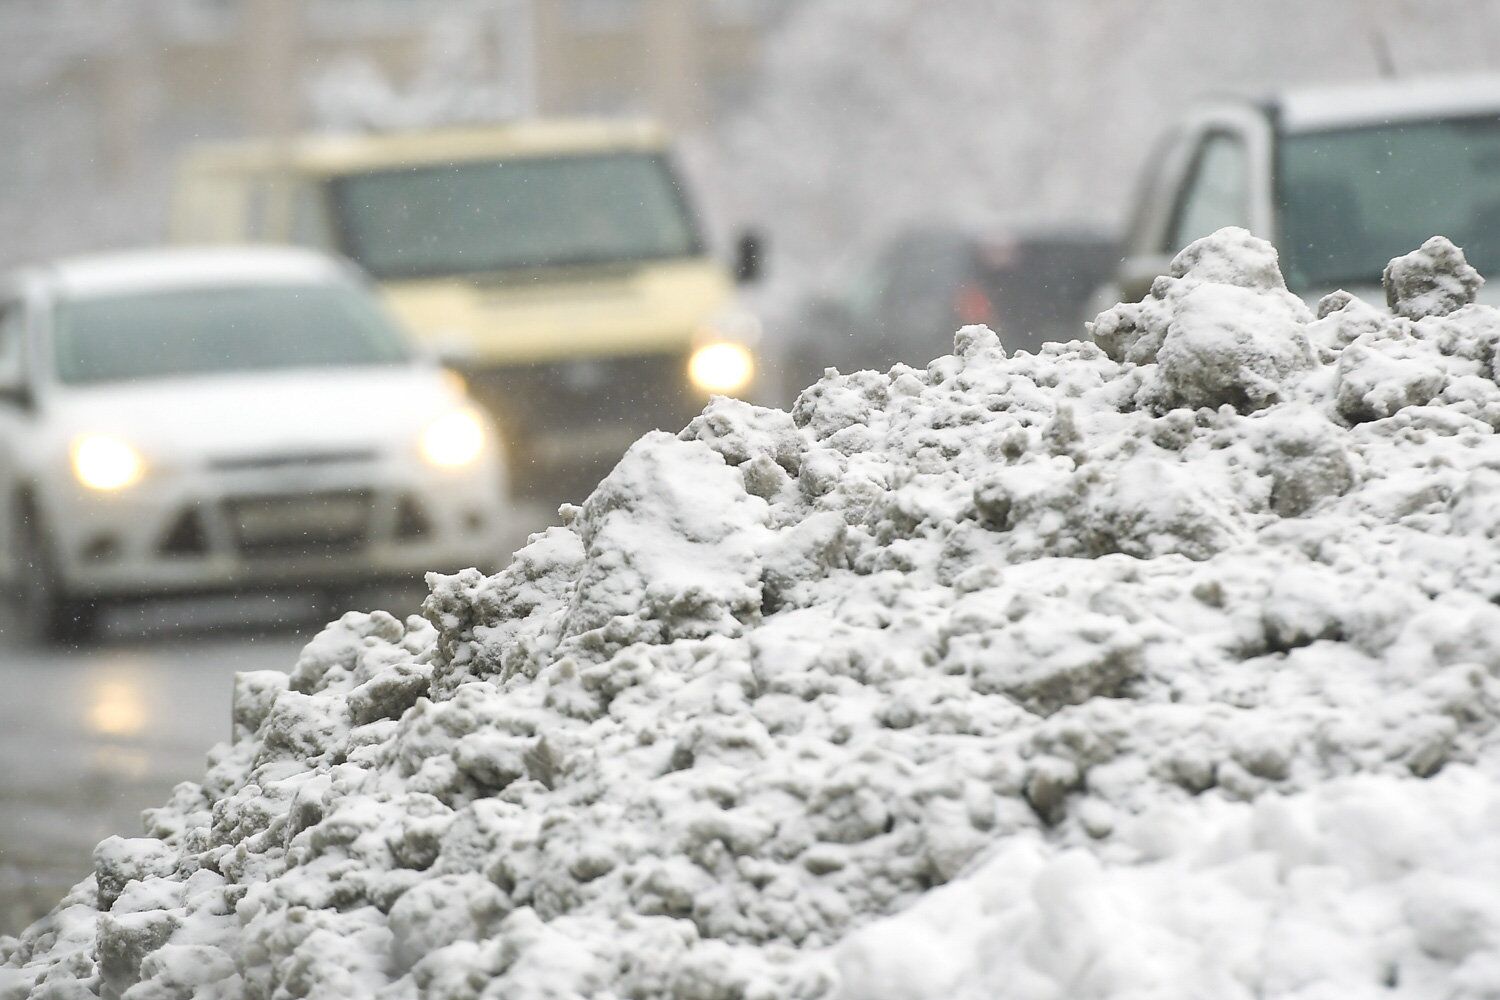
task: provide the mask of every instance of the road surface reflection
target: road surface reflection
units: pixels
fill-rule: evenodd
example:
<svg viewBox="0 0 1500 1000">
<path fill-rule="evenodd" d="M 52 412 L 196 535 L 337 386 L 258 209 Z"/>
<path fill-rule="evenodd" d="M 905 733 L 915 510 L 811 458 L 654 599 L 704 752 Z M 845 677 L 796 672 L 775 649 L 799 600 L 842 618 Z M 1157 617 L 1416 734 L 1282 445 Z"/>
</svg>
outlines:
<svg viewBox="0 0 1500 1000">
<path fill-rule="evenodd" d="M 96 646 L 79 650 L 43 650 L 0 642 L 0 900 L 0 933 L 13 933 L 54 904 L 68 888 L 90 873 L 92 846 L 110 834 L 139 835 L 141 810 L 164 803 L 176 783 L 201 777 L 208 748 L 229 735 L 232 675 L 243 670 L 291 668 L 302 645 L 338 610 L 285 600 L 278 603 L 232 602 L 218 607 L 212 602 L 135 609 L 110 621 L 110 637 Z M 421 593 L 413 590 L 359 602 L 363 606 L 413 611 Z"/>
<path fill-rule="evenodd" d="M 177 783 L 202 777 L 208 749 L 229 736 L 233 674 L 242 670 L 291 670 L 302 646 L 328 622 L 351 608 L 388 610 L 401 615 L 415 612 L 426 589 L 416 580 L 411 586 L 366 592 L 337 603 L 296 594 L 235 597 L 144 604 L 117 610 L 107 619 L 105 640 L 79 650 L 36 649 L 9 640 L 16 631 L 0 601 L 0 934 L 14 933 L 52 907 L 71 886 L 90 874 L 93 845 L 108 835 L 139 836 L 141 811 L 164 803 Z M 502 552 L 509 553 L 553 517 L 549 507 L 518 504 Z"/>
</svg>

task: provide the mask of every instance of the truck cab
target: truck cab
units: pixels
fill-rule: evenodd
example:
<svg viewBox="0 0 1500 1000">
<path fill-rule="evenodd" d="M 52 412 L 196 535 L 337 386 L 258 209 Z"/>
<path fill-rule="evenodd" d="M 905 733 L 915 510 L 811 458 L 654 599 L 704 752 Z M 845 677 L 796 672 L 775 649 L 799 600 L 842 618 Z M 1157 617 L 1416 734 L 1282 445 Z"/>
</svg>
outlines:
<svg viewBox="0 0 1500 1000">
<path fill-rule="evenodd" d="M 755 386 L 757 323 L 736 301 L 736 278 L 753 279 L 759 267 L 757 241 L 746 238 L 733 270 L 710 253 L 688 194 L 672 162 L 667 134 L 651 123 L 558 120 L 387 134 L 309 137 L 198 148 L 181 165 L 170 226 L 175 242 L 293 242 L 339 253 L 358 263 L 377 283 L 390 307 L 434 353 L 465 375 L 471 394 L 492 412 L 501 426 L 515 482 L 544 489 L 586 489 L 638 435 L 653 428 L 676 428 L 696 414 L 712 393 L 747 395 Z"/>
<path fill-rule="evenodd" d="M 1458 242 L 1481 273 L 1500 276 L 1500 77 L 1382 82 L 1289 90 L 1260 100 L 1222 99 L 1198 105 L 1167 131 L 1147 160 L 1127 230 L 1122 261 L 1112 282 L 1094 298 L 1098 308 L 1143 297 L 1177 252 L 1194 240 L 1225 226 L 1241 226 L 1276 245 L 1289 289 L 1312 302 L 1338 287 L 1379 300 L 1382 268 L 1390 258 L 1408 252 L 1436 233 Z"/>
</svg>

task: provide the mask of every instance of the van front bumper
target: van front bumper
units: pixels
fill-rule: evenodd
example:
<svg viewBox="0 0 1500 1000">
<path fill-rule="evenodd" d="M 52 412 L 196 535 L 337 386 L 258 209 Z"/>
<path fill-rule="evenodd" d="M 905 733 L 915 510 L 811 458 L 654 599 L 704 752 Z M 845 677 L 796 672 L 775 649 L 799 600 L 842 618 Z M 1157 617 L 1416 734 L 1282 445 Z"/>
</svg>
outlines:
<svg viewBox="0 0 1500 1000">
<path fill-rule="evenodd" d="M 522 490 L 553 488 L 559 482 L 584 484 L 605 474 L 637 438 L 654 429 L 677 431 L 701 411 L 709 398 L 688 381 L 686 352 L 579 358 L 523 365 L 481 366 L 465 371 L 471 395 L 497 419 L 504 437 L 514 482 Z"/>
</svg>

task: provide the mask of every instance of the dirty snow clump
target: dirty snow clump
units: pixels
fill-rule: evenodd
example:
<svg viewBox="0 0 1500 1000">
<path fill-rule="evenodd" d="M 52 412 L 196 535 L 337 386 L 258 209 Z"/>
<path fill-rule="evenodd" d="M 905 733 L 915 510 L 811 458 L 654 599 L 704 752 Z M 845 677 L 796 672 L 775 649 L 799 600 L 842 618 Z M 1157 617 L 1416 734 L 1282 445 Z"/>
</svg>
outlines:
<svg viewBox="0 0 1500 1000">
<path fill-rule="evenodd" d="M 434 577 L 422 617 L 346 614 L 309 645 L 292 671 L 239 677 L 232 740 L 213 751 L 207 774 L 146 815 L 143 837 L 104 841 L 90 876 L 22 936 L 0 942 L 0 998 L 672 998 L 690 1000 L 1147 997 L 1492 997 L 1500 993 L 1500 532 L 1500 312 L 1472 303 L 1477 278 L 1451 243 L 1433 241 L 1386 272 L 1394 312 L 1336 292 L 1311 309 L 1286 291 L 1270 245 L 1228 229 L 1187 248 L 1141 303 L 1120 305 L 1095 320 L 1092 339 L 1008 357 L 992 331 L 970 326 L 927 368 L 826 375 L 785 413 L 718 398 L 680 434 L 646 435 L 587 500 L 530 541 L 501 574 Z"/>
</svg>

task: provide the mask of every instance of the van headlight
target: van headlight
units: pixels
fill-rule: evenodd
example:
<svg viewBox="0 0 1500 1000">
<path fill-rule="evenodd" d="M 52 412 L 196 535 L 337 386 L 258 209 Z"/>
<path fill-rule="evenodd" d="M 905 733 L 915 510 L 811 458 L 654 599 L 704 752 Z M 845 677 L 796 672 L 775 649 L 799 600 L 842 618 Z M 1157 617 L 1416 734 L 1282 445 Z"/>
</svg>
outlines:
<svg viewBox="0 0 1500 1000">
<path fill-rule="evenodd" d="M 434 467 L 451 469 L 471 465 L 482 455 L 487 437 L 484 421 L 474 410 L 467 408 L 449 413 L 435 420 L 423 431 L 419 440 L 419 449 L 424 460 Z"/>
<path fill-rule="evenodd" d="M 114 492 L 130 487 L 144 476 L 145 462 L 139 451 L 129 444 L 112 436 L 100 434 L 87 434 L 75 439 L 70 449 L 71 466 L 76 479 L 83 487 L 102 492 Z"/>
<path fill-rule="evenodd" d="M 715 342 L 698 347 L 690 357 L 688 367 L 689 379 L 703 392 L 729 394 L 745 388 L 753 378 L 755 371 L 754 357 L 750 349 L 742 344 L 730 342 Z"/>
</svg>

